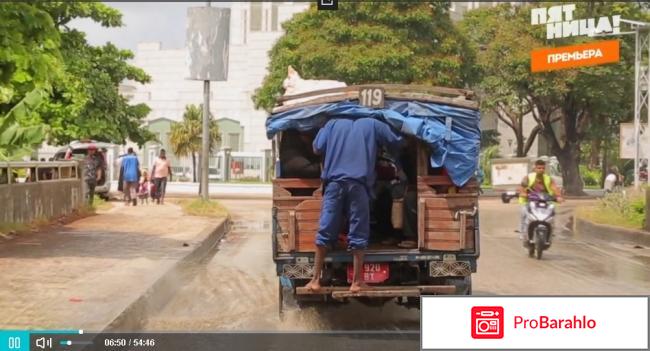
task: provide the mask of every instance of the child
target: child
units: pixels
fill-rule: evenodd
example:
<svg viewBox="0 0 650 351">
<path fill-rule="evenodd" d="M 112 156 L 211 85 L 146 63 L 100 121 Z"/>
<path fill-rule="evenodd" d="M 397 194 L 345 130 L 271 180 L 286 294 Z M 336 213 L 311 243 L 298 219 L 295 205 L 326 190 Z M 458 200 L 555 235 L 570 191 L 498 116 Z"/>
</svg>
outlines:
<svg viewBox="0 0 650 351">
<path fill-rule="evenodd" d="M 147 203 L 148 205 L 148 201 L 151 191 L 151 181 L 147 173 L 147 171 L 143 171 L 143 173 L 139 183 L 138 192 L 138 196 L 141 200 L 141 204 Z"/>
</svg>

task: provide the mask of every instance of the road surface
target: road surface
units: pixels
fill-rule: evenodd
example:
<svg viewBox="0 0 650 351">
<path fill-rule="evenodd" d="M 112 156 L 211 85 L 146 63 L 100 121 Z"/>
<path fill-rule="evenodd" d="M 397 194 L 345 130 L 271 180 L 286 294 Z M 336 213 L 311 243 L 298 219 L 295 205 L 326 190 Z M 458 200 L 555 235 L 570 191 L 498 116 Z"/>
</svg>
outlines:
<svg viewBox="0 0 650 351">
<path fill-rule="evenodd" d="M 271 255 L 270 200 L 224 200 L 223 204 L 230 209 L 234 222 L 234 228 L 226 237 L 213 257 L 206 265 L 192 268 L 174 296 L 164 308 L 149 317 L 145 329 L 149 331 L 282 330 L 419 330 L 419 311 L 406 309 L 390 303 L 380 308 L 371 308 L 354 302 L 339 307 L 311 308 L 297 312 L 289 311 L 284 321 L 277 318 L 277 279 Z M 503 204 L 494 199 L 481 200 L 482 249 L 478 272 L 474 277 L 474 295 L 532 294 L 647 294 L 650 290 L 650 248 L 637 249 L 620 245 L 575 241 L 568 230 L 560 230 L 551 249 L 544 253 L 544 259 L 540 261 L 529 258 L 514 232 L 518 219 L 518 208 L 516 204 Z M 564 205 L 559 214 L 558 223 L 566 223 L 574 206 L 584 204 L 578 200 Z"/>
</svg>

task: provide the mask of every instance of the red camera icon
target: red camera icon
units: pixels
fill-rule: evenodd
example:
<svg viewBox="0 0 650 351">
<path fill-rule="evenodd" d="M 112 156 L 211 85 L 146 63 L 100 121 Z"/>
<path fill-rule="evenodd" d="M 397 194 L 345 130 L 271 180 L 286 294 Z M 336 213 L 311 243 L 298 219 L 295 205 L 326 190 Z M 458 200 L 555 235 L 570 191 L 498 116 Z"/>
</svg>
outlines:
<svg viewBox="0 0 650 351">
<path fill-rule="evenodd" d="M 471 334 L 473 339 L 499 339 L 503 338 L 504 332 L 503 333 L 504 321 L 504 312 L 503 307 L 497 306 L 476 306 L 471 309 Z"/>
</svg>

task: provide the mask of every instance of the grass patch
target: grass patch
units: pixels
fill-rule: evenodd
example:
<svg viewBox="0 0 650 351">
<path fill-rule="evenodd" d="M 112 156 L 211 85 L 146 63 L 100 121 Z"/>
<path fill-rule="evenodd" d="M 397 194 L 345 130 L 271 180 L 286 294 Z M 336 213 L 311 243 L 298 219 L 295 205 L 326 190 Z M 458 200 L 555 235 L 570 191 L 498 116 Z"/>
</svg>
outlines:
<svg viewBox="0 0 650 351">
<path fill-rule="evenodd" d="M 615 226 L 632 229 L 643 229 L 645 220 L 645 197 L 643 192 L 638 192 L 630 191 L 623 193 L 613 193 L 605 195 L 599 202 L 598 206 L 584 207 L 576 209 L 576 216 L 596 223 Z"/>
<path fill-rule="evenodd" d="M 25 232 L 29 230 L 29 225 L 20 223 L 14 223 L 0 222 L 0 233 L 4 234 L 15 233 L 20 233 Z"/>
<path fill-rule="evenodd" d="M 108 210 L 112 208 L 113 204 L 101 198 L 97 195 L 95 195 L 93 201 L 92 209 L 97 210 Z"/>
<path fill-rule="evenodd" d="M 228 210 L 222 205 L 219 202 L 212 200 L 205 201 L 201 199 L 181 199 L 173 201 L 182 207 L 184 214 L 195 216 L 199 216 L 215 218 L 223 218 L 228 216 Z"/>
<path fill-rule="evenodd" d="M 580 218 L 596 223 L 632 229 L 641 229 L 643 226 L 643 219 L 637 220 L 627 218 L 621 215 L 596 206 L 590 207 L 580 207 L 576 209 L 576 215 Z"/>
</svg>

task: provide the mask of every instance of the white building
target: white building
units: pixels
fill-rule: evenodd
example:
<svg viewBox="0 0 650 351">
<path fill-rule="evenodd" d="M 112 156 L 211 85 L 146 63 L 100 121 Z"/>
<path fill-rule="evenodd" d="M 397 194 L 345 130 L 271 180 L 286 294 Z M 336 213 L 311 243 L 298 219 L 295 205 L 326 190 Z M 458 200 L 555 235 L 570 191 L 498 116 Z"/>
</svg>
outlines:
<svg viewBox="0 0 650 351">
<path fill-rule="evenodd" d="M 265 111 L 255 109 L 251 97 L 266 75 L 269 61 L 268 52 L 282 33 L 280 24 L 289 19 L 295 14 L 308 8 L 308 3 L 279 2 L 271 3 L 253 2 L 255 3 L 233 2 L 231 6 L 231 18 L 228 80 L 221 82 L 211 82 L 210 110 L 217 120 L 226 118 L 240 125 L 241 134 L 235 130 L 226 131 L 222 137 L 222 145 L 231 147 L 235 151 L 258 152 L 271 147 L 265 133 Z M 186 64 L 187 48 L 166 49 L 158 42 L 139 44 L 132 63 L 146 71 L 152 78 L 151 83 L 143 85 L 135 83 L 127 94 L 131 97 L 131 104 L 146 103 L 152 110 L 146 120 L 151 121 L 163 118 L 175 121 L 181 121 L 186 104 L 200 105 L 203 100 L 203 82 L 187 80 L 188 72 Z M 124 87 L 123 92 L 130 88 Z"/>
</svg>

